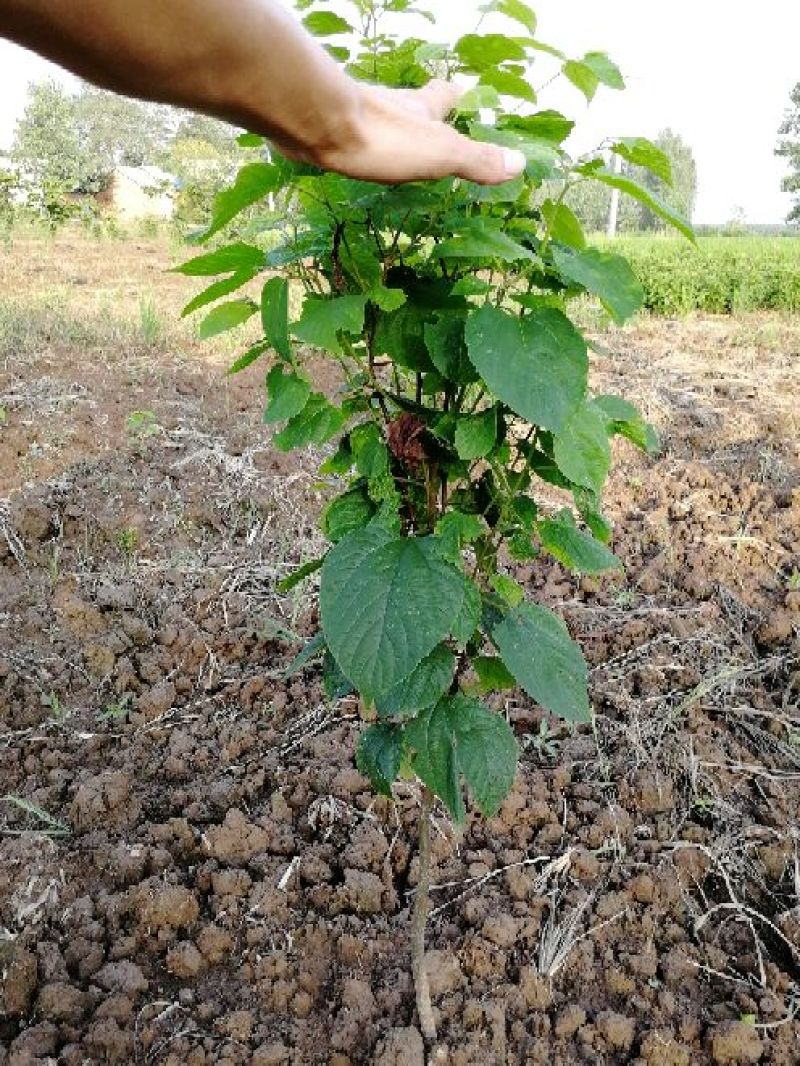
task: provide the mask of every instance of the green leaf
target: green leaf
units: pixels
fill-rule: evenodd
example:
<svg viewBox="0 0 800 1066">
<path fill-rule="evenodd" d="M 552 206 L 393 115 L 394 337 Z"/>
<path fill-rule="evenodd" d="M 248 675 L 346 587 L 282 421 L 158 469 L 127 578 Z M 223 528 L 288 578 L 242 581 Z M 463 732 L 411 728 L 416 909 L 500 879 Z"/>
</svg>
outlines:
<svg viewBox="0 0 800 1066">
<path fill-rule="evenodd" d="M 343 671 L 368 700 L 374 700 L 402 681 L 448 635 L 465 601 L 465 577 L 443 557 L 436 538 L 401 538 L 374 524 L 347 536 L 329 554 L 323 569 L 320 601 L 322 621 L 327 643 Z"/>
<path fill-rule="evenodd" d="M 403 753 L 403 732 L 395 726 L 384 724 L 376 724 L 371 726 L 361 735 L 357 749 L 356 762 L 359 771 L 367 777 L 377 792 L 391 798 L 391 786 L 399 774 Z"/>
<path fill-rule="evenodd" d="M 621 138 L 612 147 L 612 151 L 633 165 L 642 167 L 648 170 L 670 187 L 673 183 L 672 164 L 670 158 L 650 140 L 642 137 Z"/>
<path fill-rule="evenodd" d="M 527 135 L 534 139 L 546 142 L 554 146 L 562 144 L 574 129 L 575 123 L 556 110 L 544 110 L 527 116 L 504 116 L 502 120 L 502 128 Z"/>
<path fill-rule="evenodd" d="M 265 266 L 265 255 L 259 248 L 242 243 L 236 243 L 207 254 L 192 259 L 173 270 L 188 276 L 211 276 L 222 273 L 253 274 Z"/>
<path fill-rule="evenodd" d="M 616 90 L 625 90 L 625 84 L 624 79 L 617 65 L 603 52 L 587 52 L 580 61 L 594 73 L 600 83 Z"/>
<path fill-rule="evenodd" d="M 523 601 L 525 596 L 524 589 L 512 578 L 504 574 L 496 573 L 490 577 L 490 583 L 495 592 L 511 607 L 518 607 Z"/>
<path fill-rule="evenodd" d="M 455 744 L 446 701 L 442 701 L 434 707 L 424 710 L 406 726 L 405 734 L 406 744 L 414 753 L 412 768 L 417 775 L 430 790 L 441 799 L 450 813 L 456 825 L 462 825 L 466 817 L 459 779 Z"/>
<path fill-rule="evenodd" d="M 217 306 L 208 314 L 199 327 L 199 336 L 201 340 L 206 340 L 237 327 L 251 318 L 258 311 L 257 307 L 251 300 L 243 299 L 225 303 Z"/>
<path fill-rule="evenodd" d="M 300 672 L 310 663 L 324 654 L 326 647 L 323 634 L 320 632 L 308 641 L 303 648 L 292 661 L 283 673 L 283 678 L 288 678 L 295 675 Z"/>
<path fill-rule="evenodd" d="M 516 774 L 518 750 L 513 733 L 505 718 L 489 711 L 483 703 L 463 695 L 457 695 L 447 700 L 449 717 L 456 743 L 457 766 L 463 775 L 475 803 L 485 817 L 493 817 L 512 788 Z"/>
<path fill-rule="evenodd" d="M 352 682 L 344 674 L 327 648 L 323 660 L 322 685 L 326 698 L 331 701 L 335 701 L 351 695 L 355 690 Z"/>
<path fill-rule="evenodd" d="M 466 314 L 460 311 L 446 311 L 439 314 L 435 322 L 426 322 L 424 328 L 424 341 L 431 360 L 443 378 L 457 385 L 467 385 L 477 380 L 477 375 L 468 355 L 465 338 Z"/>
<path fill-rule="evenodd" d="M 600 496 L 610 468 L 611 458 L 608 437 L 607 421 L 601 410 L 587 401 L 575 412 L 556 434 L 554 445 L 554 458 L 559 469 L 572 482 L 590 489 Z"/>
<path fill-rule="evenodd" d="M 462 460 L 468 461 L 484 457 L 492 451 L 497 441 L 498 425 L 498 416 L 496 407 L 492 407 L 478 414 L 459 418 L 456 426 L 455 439 L 457 453 Z"/>
<path fill-rule="evenodd" d="M 315 36 L 323 37 L 355 32 L 352 26 L 344 19 L 334 12 L 322 11 L 318 11 L 307 14 L 302 20 L 308 31 Z"/>
<path fill-rule="evenodd" d="M 485 525 L 477 515 L 467 514 L 457 511 L 450 511 L 441 518 L 436 526 L 435 534 L 440 541 L 443 554 L 456 562 L 460 561 L 462 549 L 472 543 L 486 532 Z"/>
<path fill-rule="evenodd" d="M 499 95 L 495 88 L 489 85 L 479 83 L 465 93 L 457 102 L 454 108 L 455 115 L 475 114 L 483 110 L 497 109 L 500 105 Z"/>
<path fill-rule="evenodd" d="M 306 297 L 300 320 L 292 327 L 294 335 L 300 340 L 312 346 L 337 354 L 342 351 L 338 335 L 341 332 L 358 335 L 363 332 L 366 299 L 365 295 L 353 295 L 326 299 L 315 297 Z"/>
<path fill-rule="evenodd" d="M 400 289 L 389 288 L 380 285 L 368 291 L 367 296 L 369 301 L 375 304 L 382 310 L 386 312 L 391 312 L 396 310 L 403 306 L 407 300 L 406 294 Z"/>
<path fill-rule="evenodd" d="M 696 243 L 696 237 L 690 223 L 679 213 L 671 208 L 653 192 L 645 188 L 631 178 L 616 174 L 606 169 L 596 169 L 589 164 L 577 169 L 579 172 L 612 188 L 616 188 L 630 196 L 646 206 L 665 221 L 680 232 L 692 243 Z"/>
<path fill-rule="evenodd" d="M 481 5 L 479 10 L 484 13 L 491 13 L 496 12 L 516 21 L 525 27 L 532 35 L 536 33 L 537 21 L 537 16 L 531 8 L 520 0 L 490 0 L 490 2 Z"/>
<path fill-rule="evenodd" d="M 646 421 L 636 407 L 620 397 L 612 395 L 604 395 L 595 398 L 594 403 L 601 410 L 608 420 L 611 432 L 624 436 L 642 450 L 651 455 L 657 455 L 661 446 L 658 435 L 653 426 Z"/>
<path fill-rule="evenodd" d="M 588 371 L 588 356 L 585 341 L 562 312 L 553 308 L 540 308 L 521 320 L 495 307 L 486 306 L 472 314 L 468 320 L 466 334 L 470 359 L 494 395 L 532 424 L 555 430 L 562 428 L 585 396 Z"/>
<path fill-rule="evenodd" d="M 251 280 L 256 274 L 252 272 L 247 272 L 236 274 L 213 283 L 191 300 L 182 310 L 181 317 L 186 317 L 201 308 L 215 301 L 236 291 Z"/>
<path fill-rule="evenodd" d="M 525 48 L 512 38 L 499 34 L 469 34 L 461 38 L 456 44 L 454 50 L 465 70 L 480 74 L 489 69 L 494 68 L 508 61 L 525 61 Z"/>
<path fill-rule="evenodd" d="M 288 282 L 286 278 L 276 277 L 268 280 L 263 287 L 261 302 L 261 318 L 265 336 L 270 345 L 283 360 L 291 361 L 292 353 L 289 335 Z"/>
<path fill-rule="evenodd" d="M 588 102 L 592 101 L 599 85 L 599 80 L 593 70 L 584 63 L 576 60 L 568 60 L 563 66 L 562 70 L 567 79 L 584 94 Z"/>
<path fill-rule="evenodd" d="M 537 605 L 526 603 L 511 611 L 492 632 L 492 637 L 504 662 L 523 689 L 543 707 L 564 719 L 573 722 L 589 722 L 591 715 L 587 685 L 587 667 L 579 648 L 570 638 L 564 622 L 550 611 Z"/>
<path fill-rule="evenodd" d="M 644 300 L 644 290 L 627 260 L 619 255 L 594 249 L 579 250 L 555 246 L 552 252 L 554 264 L 562 275 L 598 297 L 606 310 L 618 325 L 622 324 L 641 308 Z"/>
<path fill-rule="evenodd" d="M 382 314 L 379 318 L 374 338 L 374 349 L 376 353 L 385 354 L 400 366 L 417 371 L 425 372 L 433 369 L 425 342 L 426 320 L 429 312 L 410 300 L 396 310 Z"/>
<path fill-rule="evenodd" d="M 432 259 L 464 258 L 471 259 L 476 258 L 497 259 L 504 262 L 511 262 L 534 259 L 533 253 L 507 236 L 501 223 L 484 217 L 473 218 L 458 222 L 456 235 L 436 246 L 432 253 Z"/>
<path fill-rule="evenodd" d="M 322 530 L 332 543 L 338 543 L 351 533 L 368 525 L 375 513 L 375 507 L 364 489 L 360 488 L 348 491 L 331 502 L 325 510 L 322 521 Z"/>
<path fill-rule="evenodd" d="M 552 143 L 529 135 L 511 128 L 501 128 L 474 123 L 470 127 L 470 135 L 476 140 L 497 144 L 521 151 L 526 159 L 525 175 L 531 183 L 538 184 L 557 175 L 560 165 L 560 157 L 558 151 Z"/>
<path fill-rule="evenodd" d="M 227 372 L 228 376 L 241 372 L 264 355 L 269 350 L 269 346 L 264 342 L 260 342 L 252 347 L 234 362 Z"/>
<path fill-rule="evenodd" d="M 278 592 L 282 594 L 287 593 L 300 584 L 307 578 L 321 569 L 324 562 L 324 557 L 305 564 L 296 570 L 286 578 L 279 582 L 276 587 Z"/>
<path fill-rule="evenodd" d="M 241 133 L 236 139 L 238 145 L 243 148 L 259 148 L 266 145 L 266 140 L 263 136 L 251 133 Z"/>
<path fill-rule="evenodd" d="M 340 409 L 330 404 L 324 394 L 312 393 L 303 410 L 291 419 L 283 431 L 273 437 L 273 442 L 281 451 L 287 451 L 313 444 L 321 445 L 326 443 L 339 432 L 348 419 L 348 415 Z"/>
<path fill-rule="evenodd" d="M 451 634 L 458 647 L 463 650 L 472 639 L 480 624 L 483 606 L 480 591 L 471 580 L 466 580 L 464 600 L 462 606 L 451 627 Z"/>
<path fill-rule="evenodd" d="M 415 772 L 432 791 L 442 799 L 457 825 L 463 824 L 465 814 L 459 779 L 462 774 L 481 813 L 489 817 L 495 815 L 513 785 L 517 762 L 517 746 L 512 732 L 504 718 L 491 712 L 478 700 L 460 694 L 443 699 L 433 708 L 425 711 L 406 728 L 406 743 L 415 753 L 412 765 Z"/>
<path fill-rule="evenodd" d="M 584 574 L 593 575 L 609 570 L 622 568 L 620 561 L 603 543 L 578 529 L 574 516 L 569 509 L 564 509 L 555 518 L 542 521 L 539 525 L 539 534 L 543 548 L 565 566 L 570 569 Z"/>
<path fill-rule="evenodd" d="M 456 660 L 454 655 L 446 645 L 440 645 L 419 664 L 406 679 L 400 682 L 376 701 L 376 709 L 379 717 L 412 717 L 421 711 L 436 704 L 451 686 L 456 668 Z"/>
<path fill-rule="evenodd" d="M 527 80 L 519 75 L 503 69 L 494 68 L 484 72 L 481 76 L 480 85 L 493 89 L 499 94 L 535 103 L 536 99 L 536 94 L 533 88 Z"/>
<path fill-rule="evenodd" d="M 263 417 L 265 423 L 270 424 L 292 419 L 304 409 L 311 393 L 311 387 L 308 381 L 293 371 L 286 371 L 279 363 L 270 370 L 266 380 L 268 404 Z"/>
<path fill-rule="evenodd" d="M 281 172 L 277 166 L 263 162 L 255 162 L 246 165 L 240 169 L 233 185 L 216 195 L 213 203 L 211 224 L 200 238 L 201 242 L 207 241 L 241 212 L 261 200 L 269 194 L 278 190 L 282 184 Z"/>
<path fill-rule="evenodd" d="M 516 686 L 516 680 L 500 658 L 495 656 L 476 656 L 472 661 L 472 666 L 478 678 L 477 690 L 479 695 L 485 695 L 494 692 L 513 690 Z"/>
<path fill-rule="evenodd" d="M 388 473 L 390 464 L 389 450 L 375 422 L 369 422 L 355 428 L 351 433 L 350 438 L 351 449 L 356 461 L 357 470 L 364 477 L 368 479 L 379 478 Z"/>
<path fill-rule="evenodd" d="M 583 250 L 586 246 L 586 239 L 581 224 L 573 212 L 566 204 L 547 199 L 542 205 L 541 210 L 552 239 L 573 248 Z"/>
</svg>

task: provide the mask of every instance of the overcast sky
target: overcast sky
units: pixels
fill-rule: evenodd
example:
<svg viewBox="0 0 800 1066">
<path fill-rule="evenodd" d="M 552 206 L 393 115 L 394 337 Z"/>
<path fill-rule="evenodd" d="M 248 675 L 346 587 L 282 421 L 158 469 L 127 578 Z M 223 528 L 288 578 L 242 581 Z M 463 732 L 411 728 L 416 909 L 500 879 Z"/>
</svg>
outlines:
<svg viewBox="0 0 800 1066">
<path fill-rule="evenodd" d="M 623 94 L 602 89 L 589 109 L 576 89 L 557 83 L 541 95 L 540 106 L 557 107 L 580 121 L 573 145 L 578 151 L 594 146 L 605 134 L 654 136 L 668 125 L 690 142 L 699 166 L 699 192 L 695 218 L 698 223 L 726 222 L 737 208 L 743 208 L 750 223 L 782 222 L 789 209 L 789 198 L 779 190 L 785 164 L 774 156 L 776 132 L 788 103 L 791 89 L 800 79 L 800 2 L 796 0 L 762 0 L 756 5 L 738 0 L 675 0 L 659 5 L 639 0 L 541 0 L 532 4 L 539 14 L 539 38 L 579 57 L 586 50 L 607 50 L 626 74 L 629 89 Z M 66 76 L 35 56 L 0 40 L 0 149 L 10 145 L 16 120 L 23 110 L 28 82 L 54 75 L 66 81 Z M 481 0 L 428 0 L 427 6 L 437 14 L 437 24 L 424 32 L 433 39 L 447 41 L 474 29 Z"/>
</svg>

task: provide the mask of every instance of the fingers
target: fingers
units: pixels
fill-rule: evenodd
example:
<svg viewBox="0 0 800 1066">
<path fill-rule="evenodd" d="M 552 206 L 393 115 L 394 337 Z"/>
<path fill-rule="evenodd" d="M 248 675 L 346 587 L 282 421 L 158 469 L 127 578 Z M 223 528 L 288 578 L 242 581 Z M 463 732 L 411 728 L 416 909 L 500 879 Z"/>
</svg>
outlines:
<svg viewBox="0 0 800 1066">
<path fill-rule="evenodd" d="M 467 180 L 488 185 L 500 184 L 516 177 L 525 169 L 526 159 L 522 152 L 485 143 L 475 141 L 458 133 L 451 128 L 442 124 L 438 128 L 445 154 L 445 168 L 441 176 L 452 174 Z"/>
<path fill-rule="evenodd" d="M 464 95 L 464 89 L 455 83 L 439 79 L 433 79 L 422 88 L 413 92 L 413 96 L 422 104 L 428 117 L 434 120 L 444 120 L 454 108 L 459 99 Z"/>
</svg>

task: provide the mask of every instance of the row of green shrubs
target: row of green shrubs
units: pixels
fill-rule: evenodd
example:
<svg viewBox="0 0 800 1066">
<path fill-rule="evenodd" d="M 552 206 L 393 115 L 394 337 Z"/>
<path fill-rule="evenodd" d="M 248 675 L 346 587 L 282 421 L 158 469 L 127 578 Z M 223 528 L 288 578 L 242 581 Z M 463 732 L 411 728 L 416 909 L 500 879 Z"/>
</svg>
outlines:
<svg viewBox="0 0 800 1066">
<path fill-rule="evenodd" d="M 681 315 L 696 311 L 718 314 L 729 314 L 759 310 L 800 311 L 800 237 L 777 237 L 739 236 L 699 237 L 696 249 L 685 241 L 661 236 L 633 235 L 617 238 L 612 247 L 629 259 L 645 289 L 645 308 L 656 315 Z"/>
</svg>

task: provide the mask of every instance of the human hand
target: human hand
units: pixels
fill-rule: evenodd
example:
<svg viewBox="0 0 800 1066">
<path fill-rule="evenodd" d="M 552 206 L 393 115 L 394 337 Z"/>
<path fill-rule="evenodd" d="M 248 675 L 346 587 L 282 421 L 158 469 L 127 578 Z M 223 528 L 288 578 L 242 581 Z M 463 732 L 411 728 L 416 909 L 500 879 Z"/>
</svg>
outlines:
<svg viewBox="0 0 800 1066">
<path fill-rule="evenodd" d="M 436 79 L 419 90 L 395 89 L 358 84 L 356 114 L 344 123 L 331 144 L 299 150 L 294 146 L 279 145 L 291 158 L 302 158 L 319 166 L 351 177 L 388 184 L 453 176 L 488 185 L 500 184 L 519 175 L 525 167 L 525 157 L 521 152 L 475 141 L 459 133 L 445 122 L 463 92 L 456 84 Z"/>
</svg>

